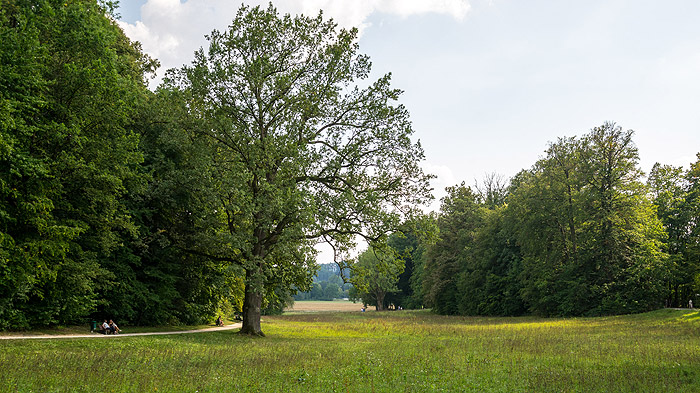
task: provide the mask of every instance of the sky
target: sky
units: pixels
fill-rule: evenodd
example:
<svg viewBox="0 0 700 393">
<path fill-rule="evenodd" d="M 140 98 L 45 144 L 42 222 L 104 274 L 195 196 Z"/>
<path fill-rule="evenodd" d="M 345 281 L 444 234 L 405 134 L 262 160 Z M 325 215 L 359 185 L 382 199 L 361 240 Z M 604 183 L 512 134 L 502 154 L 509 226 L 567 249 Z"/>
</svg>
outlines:
<svg viewBox="0 0 700 393">
<path fill-rule="evenodd" d="M 360 27 L 360 52 L 370 55 L 373 65 L 372 79 L 392 72 L 392 85 L 404 91 L 400 101 L 410 111 L 416 136 L 426 152 L 425 170 L 438 176 L 433 184 L 436 201 L 431 207 L 437 211 L 445 187 L 464 182 L 470 186 L 492 172 L 507 178 L 532 165 L 542 156 L 549 143 L 560 137 L 580 136 L 609 120 L 634 131 L 642 170 L 648 173 L 655 162 L 687 167 L 700 151 L 700 22 L 700 1 L 592 0 L 583 1 L 461 0 L 289 0 L 272 2 L 281 13 L 316 15 L 320 10 L 343 27 Z M 160 61 L 162 66 L 151 86 L 155 87 L 166 69 L 191 63 L 195 49 L 208 45 L 204 36 L 214 29 L 225 30 L 241 3 L 228 0 L 120 0 L 121 25 L 128 37 L 141 42 L 145 51 Z M 268 1 L 244 1 L 250 5 L 266 5 Z"/>
</svg>

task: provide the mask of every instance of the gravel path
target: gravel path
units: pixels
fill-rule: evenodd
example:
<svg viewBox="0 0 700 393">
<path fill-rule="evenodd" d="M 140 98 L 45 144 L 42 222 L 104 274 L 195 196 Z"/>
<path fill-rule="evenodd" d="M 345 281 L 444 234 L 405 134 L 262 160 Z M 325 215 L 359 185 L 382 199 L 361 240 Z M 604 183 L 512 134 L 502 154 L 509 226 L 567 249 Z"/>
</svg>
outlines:
<svg viewBox="0 0 700 393">
<path fill-rule="evenodd" d="M 63 335 L 51 335 L 47 334 L 41 335 L 28 335 L 6 336 L 0 336 L 0 340 L 38 339 L 79 338 L 114 338 L 140 336 L 167 335 L 181 334 L 200 333 L 236 329 L 241 327 L 241 323 L 240 323 L 230 325 L 221 327 L 215 327 L 203 329 L 178 331 L 156 332 L 132 333 L 128 333 L 113 335 L 105 335 L 98 333 Z"/>
</svg>

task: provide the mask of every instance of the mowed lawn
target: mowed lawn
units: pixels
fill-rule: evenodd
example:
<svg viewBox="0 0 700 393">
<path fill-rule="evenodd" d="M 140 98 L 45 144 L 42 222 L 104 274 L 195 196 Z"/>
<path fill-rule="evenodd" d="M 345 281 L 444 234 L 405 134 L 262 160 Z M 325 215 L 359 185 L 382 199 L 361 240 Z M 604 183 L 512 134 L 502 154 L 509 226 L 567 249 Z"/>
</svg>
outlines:
<svg viewBox="0 0 700 393">
<path fill-rule="evenodd" d="M 436 316 L 427 311 L 300 313 L 264 318 L 265 338 L 242 337 L 233 331 L 166 336 L 80 339 L 0 340 L 0 392 L 401 392 L 700 392 L 700 312 L 687 310 L 662 310 L 646 314 L 614 317 L 565 319 L 456 317 Z"/>
</svg>

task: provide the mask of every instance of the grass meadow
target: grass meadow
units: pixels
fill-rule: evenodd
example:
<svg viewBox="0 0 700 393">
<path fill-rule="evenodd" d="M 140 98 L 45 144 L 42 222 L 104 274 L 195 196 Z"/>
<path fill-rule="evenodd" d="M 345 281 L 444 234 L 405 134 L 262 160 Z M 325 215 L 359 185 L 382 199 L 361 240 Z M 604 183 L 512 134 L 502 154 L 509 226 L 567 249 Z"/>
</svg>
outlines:
<svg viewBox="0 0 700 393">
<path fill-rule="evenodd" d="M 687 310 L 660 310 L 640 315 L 597 318 L 543 319 L 531 317 L 519 318 L 454 317 L 436 316 L 427 311 L 294 313 L 263 319 L 264 338 L 243 337 L 233 331 L 211 332 L 168 336 L 74 339 L 0 340 L 0 392 L 441 392 L 700 392 L 700 312 Z"/>
<path fill-rule="evenodd" d="M 330 312 L 334 311 L 343 312 L 356 312 L 360 311 L 362 307 L 362 303 L 356 303 L 346 300 L 320 301 L 309 300 L 303 301 L 296 301 L 293 306 L 285 310 L 285 314 L 315 312 Z"/>
</svg>

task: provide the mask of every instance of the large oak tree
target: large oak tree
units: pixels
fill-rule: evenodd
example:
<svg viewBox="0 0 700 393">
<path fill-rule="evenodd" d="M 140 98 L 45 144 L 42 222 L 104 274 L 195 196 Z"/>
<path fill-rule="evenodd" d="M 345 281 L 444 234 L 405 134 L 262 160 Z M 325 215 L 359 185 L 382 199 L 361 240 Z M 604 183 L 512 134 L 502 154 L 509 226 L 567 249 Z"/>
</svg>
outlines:
<svg viewBox="0 0 700 393">
<path fill-rule="evenodd" d="M 242 333 L 262 335 L 260 324 L 261 306 L 266 293 L 293 285 L 307 287 L 313 267 L 314 244 L 321 241 L 331 243 L 341 266 L 347 251 L 354 247 L 358 235 L 374 242 L 384 239 L 416 205 L 429 198 L 428 179 L 417 164 L 424 158 L 420 145 L 411 141 L 412 130 L 408 111 L 396 102 L 401 92 L 390 87 L 390 74 L 369 82 L 371 64 L 368 57 L 358 53 L 357 30 L 339 29 L 332 20 L 324 20 L 321 14 L 315 17 L 280 15 L 271 4 L 267 9 L 242 6 L 227 31 L 214 31 L 208 36 L 209 48 L 197 51 L 192 64 L 170 74 L 164 87 L 180 91 L 188 97 L 187 107 L 193 119 L 192 131 L 216 142 L 216 153 L 213 157 L 217 203 L 208 213 L 219 216 L 221 225 L 202 229 L 205 247 L 191 247 L 190 251 L 231 263 L 246 278 Z"/>
</svg>

